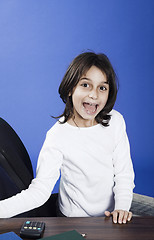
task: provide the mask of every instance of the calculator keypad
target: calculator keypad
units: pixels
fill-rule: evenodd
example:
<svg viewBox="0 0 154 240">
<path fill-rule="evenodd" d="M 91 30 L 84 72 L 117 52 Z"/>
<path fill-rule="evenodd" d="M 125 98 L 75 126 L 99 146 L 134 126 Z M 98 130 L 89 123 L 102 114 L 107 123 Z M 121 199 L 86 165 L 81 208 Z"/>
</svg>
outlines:
<svg viewBox="0 0 154 240">
<path fill-rule="evenodd" d="M 45 227 L 45 223 L 44 222 L 30 221 L 26 221 L 23 225 L 20 232 L 20 236 L 24 237 L 37 238 L 41 237 L 41 236 L 43 232 Z"/>
</svg>

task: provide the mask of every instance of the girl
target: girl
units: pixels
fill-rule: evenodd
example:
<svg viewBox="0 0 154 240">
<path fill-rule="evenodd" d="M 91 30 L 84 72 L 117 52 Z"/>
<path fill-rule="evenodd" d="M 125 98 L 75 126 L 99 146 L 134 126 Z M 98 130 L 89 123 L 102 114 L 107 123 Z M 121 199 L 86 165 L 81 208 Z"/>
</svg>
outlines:
<svg viewBox="0 0 154 240">
<path fill-rule="evenodd" d="M 115 73 L 109 60 L 104 54 L 96 54 L 92 52 L 85 52 L 74 59 L 68 68 L 59 88 L 59 92 L 60 96 L 66 105 L 64 112 L 61 116 L 60 120 L 48 131 L 45 141 L 40 153 L 38 161 L 36 178 L 32 182 L 27 190 L 25 190 L 13 197 L 0 201 L 0 217 L 10 217 L 43 205 L 49 198 L 52 190 L 61 173 L 58 204 L 60 213 L 69 217 L 108 216 L 113 215 L 113 222 L 124 223 L 131 220 L 132 214 L 129 210 L 131 205 L 134 185 L 134 175 L 130 153 L 129 143 L 126 132 L 124 119 L 121 114 L 114 110 L 112 110 L 116 99 L 117 91 L 116 78 Z"/>
</svg>

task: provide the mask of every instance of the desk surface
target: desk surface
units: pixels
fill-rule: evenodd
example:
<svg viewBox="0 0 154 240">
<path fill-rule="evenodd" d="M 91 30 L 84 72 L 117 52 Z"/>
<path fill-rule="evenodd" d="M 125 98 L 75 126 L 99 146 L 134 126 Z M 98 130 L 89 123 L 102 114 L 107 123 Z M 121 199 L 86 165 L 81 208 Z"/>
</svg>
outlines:
<svg viewBox="0 0 154 240">
<path fill-rule="evenodd" d="M 118 240 L 154 240 L 154 217 L 133 217 L 130 223 L 119 225 L 121 224 L 116 224 L 112 223 L 112 219 L 110 218 L 99 217 L 83 218 L 61 218 L 57 217 L 53 218 L 28 218 L 31 220 L 44 221 L 46 225 L 45 231 L 43 237 L 45 237 L 61 233 L 67 231 L 76 229 L 80 233 L 87 233 L 87 240 L 113 240 L 111 239 Z M 4 233 L 12 231 L 19 235 L 20 229 L 24 221 L 29 220 L 24 218 L 12 218 L 10 219 L 0 219 L 0 233 Z"/>
</svg>

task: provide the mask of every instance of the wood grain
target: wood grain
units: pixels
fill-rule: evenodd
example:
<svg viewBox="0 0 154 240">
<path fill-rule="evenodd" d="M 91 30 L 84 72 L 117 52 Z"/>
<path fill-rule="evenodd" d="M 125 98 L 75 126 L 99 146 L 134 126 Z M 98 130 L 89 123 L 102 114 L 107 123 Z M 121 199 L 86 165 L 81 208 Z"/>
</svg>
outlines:
<svg viewBox="0 0 154 240">
<path fill-rule="evenodd" d="M 87 240 L 113 240 L 111 239 L 118 240 L 154 240 L 154 217 L 133 217 L 130 223 L 124 224 L 114 224 L 111 218 L 98 217 L 84 218 L 76 218 L 55 217 L 51 218 L 29 218 L 30 220 L 37 221 L 44 221 L 46 225 L 45 231 L 43 237 L 45 237 L 61 233 L 67 231 L 76 229 L 80 233 L 87 233 Z M 24 221 L 28 220 L 25 218 L 12 218 L 10 219 L 0 219 L 0 233 L 4 233 L 7 232 L 12 231 L 19 235 L 20 229 Z"/>
</svg>

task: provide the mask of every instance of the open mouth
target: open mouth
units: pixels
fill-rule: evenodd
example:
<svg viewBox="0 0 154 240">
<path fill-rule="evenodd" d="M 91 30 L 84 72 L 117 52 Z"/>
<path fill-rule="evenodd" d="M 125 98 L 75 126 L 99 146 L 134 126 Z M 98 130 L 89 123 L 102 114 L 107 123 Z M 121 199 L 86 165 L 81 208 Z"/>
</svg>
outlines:
<svg viewBox="0 0 154 240">
<path fill-rule="evenodd" d="M 87 114 L 92 115 L 96 113 L 98 106 L 98 104 L 85 102 L 84 101 L 83 106 Z"/>
</svg>

